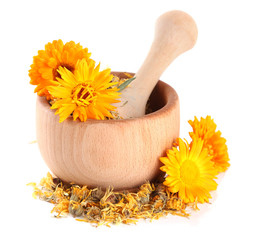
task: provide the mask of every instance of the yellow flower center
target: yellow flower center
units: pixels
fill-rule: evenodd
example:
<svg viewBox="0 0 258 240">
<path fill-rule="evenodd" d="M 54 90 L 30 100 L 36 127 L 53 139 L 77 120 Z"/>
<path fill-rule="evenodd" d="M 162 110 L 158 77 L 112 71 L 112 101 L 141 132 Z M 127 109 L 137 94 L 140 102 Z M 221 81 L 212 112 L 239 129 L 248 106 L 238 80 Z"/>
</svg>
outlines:
<svg viewBox="0 0 258 240">
<path fill-rule="evenodd" d="M 180 172 L 181 179 L 184 183 L 188 185 L 192 185 L 197 179 L 198 178 L 200 173 L 198 168 L 194 162 L 190 160 L 185 160 L 187 161 L 184 161 L 181 167 Z"/>
<path fill-rule="evenodd" d="M 86 84 L 78 84 L 72 91 L 72 98 L 78 106 L 87 106 L 91 104 L 96 97 L 96 94 L 94 90 L 90 85 Z"/>
</svg>

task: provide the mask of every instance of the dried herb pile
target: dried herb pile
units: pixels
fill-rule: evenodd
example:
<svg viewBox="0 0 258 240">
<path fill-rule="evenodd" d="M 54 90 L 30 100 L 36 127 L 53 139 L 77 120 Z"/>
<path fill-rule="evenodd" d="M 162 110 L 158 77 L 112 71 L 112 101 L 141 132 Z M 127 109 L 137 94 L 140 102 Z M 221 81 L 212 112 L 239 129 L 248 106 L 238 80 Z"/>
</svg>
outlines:
<svg viewBox="0 0 258 240">
<path fill-rule="evenodd" d="M 117 224 L 121 223 L 125 224 L 136 223 L 138 219 L 148 219 L 153 220 L 171 214 L 186 217 L 190 215 L 186 212 L 186 207 L 190 207 L 197 209 L 196 203 L 188 204 L 183 203 L 181 199 L 179 199 L 177 194 L 173 194 L 168 191 L 166 186 L 161 183 L 152 184 L 148 182 L 139 187 L 138 191 L 134 192 L 122 191 L 124 192 L 116 192 L 111 188 L 106 189 L 105 191 L 100 188 L 91 189 L 86 186 L 80 186 L 73 184 L 64 184 L 59 178 L 53 178 L 49 172 L 47 176 L 42 179 L 39 185 L 32 183 L 28 184 L 34 187 L 33 197 L 40 199 L 51 203 L 55 205 L 51 212 L 55 214 L 55 217 L 61 217 L 71 215 L 77 220 L 91 223 L 97 226 L 102 225 L 110 226 L 110 224 Z"/>
</svg>

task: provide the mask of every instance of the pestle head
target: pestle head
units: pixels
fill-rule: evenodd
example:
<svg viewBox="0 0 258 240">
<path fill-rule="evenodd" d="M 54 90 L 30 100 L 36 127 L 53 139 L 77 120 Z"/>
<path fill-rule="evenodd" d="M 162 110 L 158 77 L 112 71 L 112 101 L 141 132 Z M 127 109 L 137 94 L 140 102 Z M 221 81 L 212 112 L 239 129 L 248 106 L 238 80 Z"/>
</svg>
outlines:
<svg viewBox="0 0 258 240">
<path fill-rule="evenodd" d="M 197 40 L 198 32 L 197 26 L 195 22 L 191 16 L 183 11 L 176 10 L 174 11 L 170 11 L 163 14 L 157 19 L 155 27 L 155 36 L 154 41 L 162 42 L 164 50 L 171 52 L 171 56 L 177 53 L 178 55 L 191 49 L 195 44 Z M 174 61 L 174 58 L 170 60 Z M 174 45 L 172 48 L 171 44 Z M 160 43 L 155 43 L 158 44 Z"/>
</svg>

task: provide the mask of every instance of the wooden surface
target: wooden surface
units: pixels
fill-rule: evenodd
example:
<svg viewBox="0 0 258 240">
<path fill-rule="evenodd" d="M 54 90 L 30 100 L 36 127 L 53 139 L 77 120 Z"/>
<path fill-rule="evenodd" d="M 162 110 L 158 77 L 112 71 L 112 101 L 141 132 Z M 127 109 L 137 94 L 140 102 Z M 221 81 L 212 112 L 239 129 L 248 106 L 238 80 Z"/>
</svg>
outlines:
<svg viewBox="0 0 258 240">
<path fill-rule="evenodd" d="M 191 16 L 184 12 L 180 11 L 171 11 L 162 15 L 158 18 L 156 23 L 154 40 L 147 56 L 141 67 L 136 74 L 136 78 L 127 89 L 122 91 L 121 99 L 122 103 L 115 104 L 118 108 L 119 113 L 124 118 L 144 116 L 146 103 L 152 91 L 162 74 L 175 58 L 176 58 L 181 54 L 192 48 L 196 42 L 198 33 L 196 24 L 195 23 Z M 127 101 L 129 102 L 124 106 L 123 103 Z"/>
<path fill-rule="evenodd" d="M 151 107 L 157 111 L 139 118 L 119 120 L 88 120 L 85 122 L 73 121 L 71 116 L 62 123 L 59 123 L 58 118 L 51 109 L 44 97 L 38 97 L 36 114 L 37 118 L 37 140 L 40 151 L 44 160 L 51 171 L 54 174 L 64 181 L 87 185 L 91 187 L 100 186 L 104 188 L 112 186 L 117 190 L 134 188 L 148 180 L 153 180 L 158 177 L 161 173 L 159 169 L 161 165 L 159 157 L 164 156 L 166 150 L 172 146 L 172 142 L 179 136 L 179 102 L 177 94 L 171 87 L 163 82 L 159 81 L 150 98 Z"/>
</svg>

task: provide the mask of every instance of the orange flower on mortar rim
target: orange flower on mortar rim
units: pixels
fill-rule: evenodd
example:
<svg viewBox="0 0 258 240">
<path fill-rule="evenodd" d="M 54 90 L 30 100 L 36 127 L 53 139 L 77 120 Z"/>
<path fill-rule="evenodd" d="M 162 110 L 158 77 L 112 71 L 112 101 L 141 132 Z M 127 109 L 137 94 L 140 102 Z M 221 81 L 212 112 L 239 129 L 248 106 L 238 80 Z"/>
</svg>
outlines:
<svg viewBox="0 0 258 240">
<path fill-rule="evenodd" d="M 52 82 L 57 80 L 55 79 L 60 76 L 58 71 L 59 67 L 64 67 L 70 71 L 74 72 L 76 64 L 78 60 L 85 59 L 89 62 L 95 61 L 90 59 L 91 53 L 89 53 L 87 48 L 83 48 L 79 43 L 77 44 L 73 41 L 68 42 L 64 44 L 62 40 L 55 40 L 52 43 L 45 44 L 45 50 L 38 51 L 38 55 L 33 57 L 33 63 L 29 71 L 29 75 L 31 79 L 30 82 L 33 85 L 37 85 L 34 91 L 40 96 L 46 96 L 47 100 L 53 99 L 53 96 L 48 92 L 47 87 L 55 84 Z"/>
<path fill-rule="evenodd" d="M 118 99 L 120 95 L 119 89 L 115 86 L 117 83 L 111 81 L 113 77 L 109 68 L 99 72 L 100 64 L 95 67 L 95 62 L 92 61 L 89 63 L 84 59 L 78 61 L 75 67 L 74 73 L 64 67 L 61 67 L 57 70 L 61 77 L 57 77 L 57 81 L 52 84 L 57 86 L 49 86 L 47 89 L 55 99 L 51 108 L 52 109 L 57 109 L 56 114 L 59 114 L 60 118 L 60 122 L 62 122 L 72 114 L 75 121 L 78 117 L 81 121 L 85 121 L 88 119 L 99 119 L 103 120 L 106 118 L 114 118 L 110 111 L 114 111 L 116 107 L 110 104 L 120 102 Z"/>
</svg>

